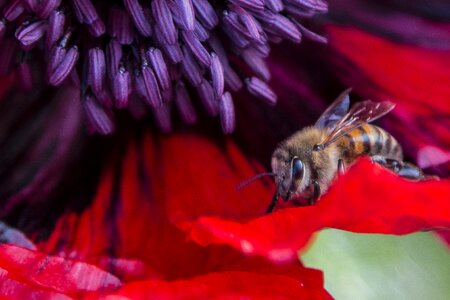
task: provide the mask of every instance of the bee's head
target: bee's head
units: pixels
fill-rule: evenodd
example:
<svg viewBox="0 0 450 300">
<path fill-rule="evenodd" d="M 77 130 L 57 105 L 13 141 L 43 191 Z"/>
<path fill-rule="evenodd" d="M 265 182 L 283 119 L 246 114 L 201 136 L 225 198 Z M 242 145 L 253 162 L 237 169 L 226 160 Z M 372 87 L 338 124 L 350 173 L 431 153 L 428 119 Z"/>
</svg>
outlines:
<svg viewBox="0 0 450 300">
<path fill-rule="evenodd" d="M 303 190 L 306 184 L 304 183 L 306 167 L 305 164 L 299 157 L 290 155 L 287 151 L 280 150 L 274 153 L 272 157 L 272 171 L 276 174 L 277 192 L 285 201 L 289 200 L 294 194 L 299 194 Z"/>
</svg>

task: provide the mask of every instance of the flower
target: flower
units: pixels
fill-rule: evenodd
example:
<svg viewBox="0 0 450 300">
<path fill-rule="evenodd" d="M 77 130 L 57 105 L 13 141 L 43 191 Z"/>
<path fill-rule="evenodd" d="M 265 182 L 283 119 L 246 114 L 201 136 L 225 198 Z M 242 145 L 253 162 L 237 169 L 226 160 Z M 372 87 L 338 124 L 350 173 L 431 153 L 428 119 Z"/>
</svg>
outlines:
<svg viewBox="0 0 450 300">
<path fill-rule="evenodd" d="M 236 107 L 231 105 L 231 94 L 224 91 L 220 108 L 224 131 L 237 118 L 236 131 L 232 136 L 223 136 L 216 123 L 196 112 L 197 126 L 179 129 L 173 136 L 149 129 L 145 120 L 135 121 L 126 114 L 116 113 L 117 132 L 110 137 L 85 135 L 81 119 L 84 111 L 92 130 L 107 133 L 113 129 L 110 106 L 128 108 L 136 117 L 143 113 L 139 105 L 133 106 L 128 80 L 139 78 L 144 81 L 150 107 L 161 81 L 151 77 L 159 67 L 138 65 L 138 74 L 130 72 L 129 60 L 118 72 L 107 92 L 114 94 L 109 105 L 94 93 L 102 90 L 103 67 L 95 64 L 107 58 L 104 48 L 89 48 L 90 43 L 100 42 L 94 35 L 102 26 L 96 19 L 74 13 L 74 20 L 84 24 L 94 33 L 76 48 L 61 49 L 65 68 L 84 58 L 93 71 L 86 74 L 91 94 L 87 97 L 82 87 L 74 88 L 62 79 L 68 69 L 56 67 L 53 83 L 63 80 L 57 91 L 39 85 L 40 98 L 3 87 L 8 96 L 0 104 L 12 117 L 0 119 L 0 139 L 6 147 L 0 149 L 0 192 L 3 209 L 2 239 L 9 243 L 0 246 L 0 275 L 5 283 L 0 286 L 0 294 L 27 297 L 88 297 L 171 298 L 178 297 L 325 298 L 331 297 L 323 287 L 322 272 L 304 267 L 297 258 L 298 251 L 303 251 L 314 232 L 329 227 L 352 231 L 404 235 L 415 231 L 448 228 L 450 220 L 448 199 L 450 184 L 448 179 L 409 182 L 364 159 L 352 167 L 315 206 L 282 208 L 269 215 L 264 214 L 274 188 L 270 179 L 254 183 L 241 191 L 235 190 L 239 183 L 266 168 L 270 155 L 277 143 L 302 126 L 311 124 L 331 99 L 345 86 L 352 85 L 357 95 L 381 100 L 387 98 L 398 103 L 398 112 L 385 116 L 383 126 L 395 134 L 399 133 L 409 159 L 417 162 L 426 149 L 434 149 L 427 164 L 446 175 L 447 128 L 432 120 L 439 113 L 446 114 L 446 86 L 435 85 L 419 73 L 404 72 L 405 67 L 433 74 L 445 82 L 447 56 L 436 51 L 380 38 L 391 26 L 376 34 L 352 27 L 337 25 L 330 19 L 324 20 L 330 40 L 330 47 L 306 42 L 300 48 L 283 44 L 273 49 L 268 65 L 272 75 L 273 94 L 264 83 L 265 70 L 252 70 L 259 75 L 247 81 L 249 91 L 254 94 L 277 95 L 277 106 L 272 107 L 251 101 L 245 93 L 235 93 Z M 120 31 L 133 23 L 137 36 L 145 36 L 147 28 L 141 14 L 154 11 L 128 9 L 138 2 L 126 1 L 125 8 L 111 28 L 115 28 L 115 39 L 129 42 L 129 33 Z M 194 110 L 186 103 L 191 86 L 170 76 L 175 91 L 174 104 L 182 107 L 182 120 L 191 123 Z M 204 73 L 214 93 L 222 92 L 220 65 L 210 53 L 211 68 Z M 34 38 L 43 39 L 44 23 L 40 20 L 29 27 L 23 27 L 17 36 L 32 46 Z M 188 1 L 172 1 L 183 14 L 173 25 L 179 28 L 189 23 Z M 167 111 L 159 111 L 164 117 L 156 119 L 163 130 L 171 127 Z M 107 41 L 112 57 L 127 47 Z M 92 13 L 85 1 L 74 1 L 71 7 Z M 237 52 L 248 65 L 261 67 L 261 61 L 247 62 L 254 57 Z M 204 51 L 197 49 L 197 59 L 182 61 L 187 64 L 207 59 Z M 231 1 L 247 11 L 256 1 Z M 415 116 L 421 116 L 430 130 L 424 130 L 414 122 Z M 165 23 L 164 39 L 170 39 L 173 32 L 170 24 Z M 185 43 L 194 48 L 200 46 L 185 33 Z M 394 120 L 402 120 L 417 131 L 405 130 Z M 426 102 L 416 95 L 423 90 L 433 101 Z M 27 1 L 22 14 L 35 5 L 33 1 Z M 15 1 L 8 4 L 12 8 L 25 4 Z M 77 53 L 81 47 L 86 47 L 86 56 Z M 265 5 L 275 5 L 278 1 L 267 1 Z M 170 58 L 163 48 L 160 54 Z"/>
<path fill-rule="evenodd" d="M 18 82 L 24 89 L 30 90 L 35 85 L 49 84 L 53 86 L 59 86 L 69 79 L 80 91 L 80 96 L 90 131 L 107 134 L 115 130 L 111 108 L 127 108 L 137 117 L 151 110 L 161 131 L 171 131 L 170 107 L 175 105 L 183 122 L 190 124 L 195 123 L 197 118 L 191 97 L 193 89 L 208 114 L 215 116 L 219 113 L 224 133 L 231 133 L 234 128 L 234 109 L 230 91 L 238 91 L 244 84 L 250 93 L 271 104 L 276 103 L 276 96 L 267 83 L 271 75 L 264 61 L 270 52 L 269 42 L 281 42 L 284 38 L 299 44 L 303 35 L 321 42 L 325 39 L 313 33 L 299 23 L 304 19 L 327 11 L 327 4 L 321 0 L 308 1 L 288 0 L 283 1 L 233 0 L 217 3 L 205 0 L 154 0 L 146 4 L 136 0 L 125 0 L 111 5 L 107 2 L 85 0 L 63 1 L 59 0 L 31 1 L 10 0 L 1 3 L 0 36 L 3 45 L 0 49 L 0 73 L 15 72 Z M 37 74 L 46 73 L 46 81 Z"/>
</svg>

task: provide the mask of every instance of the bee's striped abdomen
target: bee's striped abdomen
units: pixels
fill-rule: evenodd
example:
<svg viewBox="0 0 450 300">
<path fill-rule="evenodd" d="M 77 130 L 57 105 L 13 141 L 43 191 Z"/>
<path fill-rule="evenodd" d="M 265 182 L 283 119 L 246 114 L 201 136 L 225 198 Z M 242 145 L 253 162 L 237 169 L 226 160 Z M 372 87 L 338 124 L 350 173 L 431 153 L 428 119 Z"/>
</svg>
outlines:
<svg viewBox="0 0 450 300">
<path fill-rule="evenodd" d="M 382 129 L 376 126 L 368 124 L 365 124 L 351 131 L 344 136 L 345 143 L 348 148 L 344 153 L 346 157 L 353 159 L 361 155 L 369 155 L 371 156 L 378 155 L 401 161 L 403 158 L 402 150 L 399 144 L 394 137 Z"/>
</svg>

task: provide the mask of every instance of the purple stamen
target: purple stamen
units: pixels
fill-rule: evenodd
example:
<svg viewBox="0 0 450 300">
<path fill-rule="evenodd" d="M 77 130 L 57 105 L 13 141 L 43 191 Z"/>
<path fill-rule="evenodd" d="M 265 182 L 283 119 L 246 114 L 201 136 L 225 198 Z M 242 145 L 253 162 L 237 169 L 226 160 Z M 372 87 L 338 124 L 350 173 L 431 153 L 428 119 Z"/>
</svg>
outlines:
<svg viewBox="0 0 450 300">
<path fill-rule="evenodd" d="M 265 9 L 264 8 L 264 4 L 262 0 L 230 0 L 230 2 L 238 5 L 244 8 L 246 8 L 257 11 Z"/>
<path fill-rule="evenodd" d="M 203 73 L 193 57 L 192 56 L 189 50 L 187 50 L 184 46 L 183 51 L 184 55 L 182 60 L 181 63 L 184 73 L 184 74 L 193 86 L 198 86 L 202 81 L 203 77 Z"/>
<path fill-rule="evenodd" d="M 163 0 L 153 0 L 151 4 L 152 11 L 157 25 L 165 42 L 169 44 L 174 44 L 177 40 L 177 33 L 172 17 L 169 6 L 168 7 L 167 1 Z"/>
<path fill-rule="evenodd" d="M 202 80 L 202 83 L 197 86 L 197 91 L 199 95 L 201 101 L 206 110 L 210 115 L 215 116 L 218 114 L 219 110 L 218 102 L 213 89 L 211 85 L 206 80 Z"/>
<path fill-rule="evenodd" d="M 223 130 L 229 134 L 234 128 L 234 107 L 229 91 L 237 91 L 245 85 L 249 92 L 272 104 L 276 102 L 276 96 L 267 83 L 271 75 L 265 61 L 270 51 L 270 43 L 278 43 L 286 39 L 298 42 L 305 36 L 316 41 L 325 42 L 325 38 L 310 31 L 298 22 L 328 8 L 324 0 L 236 0 L 220 1 L 198 0 L 152 0 L 146 3 L 142 0 L 125 0 L 115 4 L 90 0 L 0 0 L 1 13 L 0 24 L 0 73 L 15 72 L 19 84 L 26 88 L 43 84 L 40 77 L 33 78 L 37 83 L 31 81 L 32 70 L 39 74 L 42 63 L 36 61 L 40 55 L 46 63 L 47 80 L 52 85 L 59 85 L 65 82 L 79 88 L 84 108 L 91 116 L 88 122 L 95 132 L 108 133 L 112 131 L 112 106 L 129 109 L 133 116 L 140 117 L 147 111 L 153 112 L 157 123 L 165 132 L 171 129 L 170 119 L 172 106 L 177 105 L 183 120 L 190 124 L 197 119 L 192 101 L 200 101 L 209 115 L 220 114 Z M 190 99 L 188 91 L 197 90 L 198 97 Z M 104 22 L 107 16 L 107 27 Z"/>
<path fill-rule="evenodd" d="M 219 21 L 218 17 L 214 9 L 209 2 L 210 1 L 204 0 L 193 0 L 193 4 L 195 9 L 196 18 L 197 17 L 205 28 L 209 30 L 213 29 L 214 27 L 218 25 Z"/>
<path fill-rule="evenodd" d="M 111 113 L 106 111 L 103 107 L 96 103 L 96 98 L 92 95 L 88 94 L 83 102 L 83 106 L 87 121 L 88 121 L 89 129 L 91 133 L 97 132 L 104 135 L 112 133 L 114 130 L 114 124 Z"/>
<path fill-rule="evenodd" d="M 39 4 L 38 0 L 24 0 L 23 2 L 25 3 L 26 7 L 27 10 L 31 12 L 36 12 L 37 9 Z"/>
<path fill-rule="evenodd" d="M 174 11 L 176 8 L 177 12 L 176 14 L 181 20 L 183 30 L 192 31 L 194 30 L 194 25 L 195 15 L 193 5 L 191 1 L 192 0 L 174 0 L 175 4 L 173 7 Z"/>
<path fill-rule="evenodd" d="M 78 49 L 75 45 L 67 51 L 59 64 L 53 69 L 49 75 L 49 83 L 54 86 L 60 85 L 67 77 L 70 73 L 74 67 L 78 59 L 79 55 Z"/>
<path fill-rule="evenodd" d="M 65 15 L 62 11 L 56 10 L 50 14 L 48 24 L 46 38 L 46 45 L 47 49 L 50 49 L 57 41 L 63 34 L 64 27 L 65 21 Z"/>
<path fill-rule="evenodd" d="M 271 77 L 270 71 L 267 66 L 265 62 L 259 54 L 254 48 L 250 48 L 245 50 L 242 52 L 242 57 L 246 63 L 253 71 L 254 72 L 265 81 L 269 81 Z"/>
<path fill-rule="evenodd" d="M 222 65 L 216 53 L 212 53 L 211 56 L 211 65 L 210 70 L 214 89 L 218 97 L 221 97 L 224 91 L 224 74 Z"/>
<path fill-rule="evenodd" d="M 88 24 L 88 29 L 92 36 L 93 35 L 94 37 L 98 37 L 104 34 L 106 30 L 104 22 L 100 19 L 98 19 L 96 20 L 90 24 Z"/>
<path fill-rule="evenodd" d="M 104 90 L 104 83 L 106 76 L 106 61 L 104 52 L 99 48 L 94 48 L 89 50 L 88 56 L 89 58 L 88 63 L 89 61 L 88 70 L 88 83 L 92 88 L 95 95 L 98 99 L 102 99 L 105 95 Z"/>
<path fill-rule="evenodd" d="M 111 36 L 116 38 L 121 44 L 127 45 L 133 43 L 133 28 L 128 14 L 124 11 L 120 9 L 116 8 L 111 8 L 108 19 L 108 32 Z"/>
<path fill-rule="evenodd" d="M 80 22 L 81 23 L 91 24 L 99 18 L 95 8 L 90 0 L 72 0 L 73 5 L 74 5 L 81 14 L 82 15 L 77 15 L 77 19 L 78 17 Z M 57 1 L 50 1 L 52 2 L 56 2 Z"/>
<path fill-rule="evenodd" d="M 154 71 L 159 83 L 160 87 L 164 90 L 168 90 L 169 89 L 171 85 L 170 78 L 167 66 L 165 61 L 164 60 L 162 52 L 159 49 L 155 48 L 151 48 L 145 53 L 147 54 L 147 58 L 151 66 Z"/>
<path fill-rule="evenodd" d="M 199 41 L 204 42 L 208 40 L 209 36 L 209 31 L 206 30 L 200 23 L 196 21 L 195 24 L 194 32 L 196 37 L 197 37 Z"/>
<path fill-rule="evenodd" d="M 247 11 L 236 5 L 235 4 L 232 8 L 236 13 L 238 17 L 244 26 L 245 30 L 242 31 L 245 35 L 252 39 L 257 40 L 260 38 L 260 33 L 258 27 L 257 22 L 252 15 L 247 12 Z"/>
<path fill-rule="evenodd" d="M 224 71 L 225 83 L 227 87 L 233 91 L 238 91 L 243 88 L 243 83 L 240 78 L 236 73 L 231 67 L 227 66 L 228 67 L 224 67 Z"/>
<path fill-rule="evenodd" d="M 145 93 L 144 98 L 148 104 L 152 107 L 157 107 L 161 106 L 162 102 L 160 91 L 158 87 L 157 81 L 155 76 L 153 72 L 148 66 L 144 65 L 141 68 L 141 72 L 143 81 L 142 82 L 144 86 L 143 86 Z"/>
<path fill-rule="evenodd" d="M 120 44 L 115 40 L 114 39 L 109 42 L 109 43 L 106 48 L 106 54 L 107 70 L 109 79 L 112 83 L 116 75 L 119 68 L 119 64 L 122 57 L 122 48 Z"/>
<path fill-rule="evenodd" d="M 123 0 L 125 6 L 127 10 L 130 15 L 132 20 L 139 32 L 139 33 L 145 37 L 149 37 L 151 34 L 151 27 L 146 16 L 145 17 L 144 11 L 138 1 L 139 0 Z"/>
<path fill-rule="evenodd" d="M 125 108 L 128 103 L 128 99 L 131 92 L 131 79 L 129 73 L 124 66 L 121 66 L 115 76 L 113 83 L 112 90 L 115 101 L 115 106 L 118 108 Z"/>
<path fill-rule="evenodd" d="M 184 41 L 193 54 L 204 66 L 209 67 L 211 63 L 211 58 L 208 52 L 201 43 L 192 31 L 183 31 L 182 33 L 182 37 Z"/>
<path fill-rule="evenodd" d="M 44 34 L 45 33 L 47 24 L 43 21 L 39 21 L 37 22 L 32 23 L 28 24 L 25 24 L 18 28 L 15 34 L 16 38 L 20 41 L 23 46 L 29 46 L 37 42 Z"/>
<path fill-rule="evenodd" d="M 268 8 L 274 12 L 279 12 L 283 10 L 283 4 L 282 0 L 264 0 L 265 4 Z"/>
<path fill-rule="evenodd" d="M 253 77 L 246 80 L 247 89 L 250 93 L 259 98 L 266 101 L 268 104 L 273 105 L 275 104 L 277 100 L 277 96 L 276 95 L 273 91 L 267 84 L 267 83 L 256 77 Z"/>
<path fill-rule="evenodd" d="M 225 134 L 229 134 L 233 132 L 235 127 L 235 117 L 234 106 L 231 95 L 229 92 L 225 92 L 220 99 L 219 103 L 219 107 L 220 117 L 222 129 Z"/>
<path fill-rule="evenodd" d="M 8 21 L 12 21 L 19 17 L 23 12 L 25 9 L 24 5 L 23 5 L 21 0 L 14 0 L 10 2 L 9 2 L 7 6 L 5 7 L 3 11 L 3 15 Z"/>
<path fill-rule="evenodd" d="M 37 9 L 37 15 L 42 19 L 46 19 L 56 8 L 60 6 L 61 2 L 61 0 L 41 0 L 38 8 Z"/>
</svg>

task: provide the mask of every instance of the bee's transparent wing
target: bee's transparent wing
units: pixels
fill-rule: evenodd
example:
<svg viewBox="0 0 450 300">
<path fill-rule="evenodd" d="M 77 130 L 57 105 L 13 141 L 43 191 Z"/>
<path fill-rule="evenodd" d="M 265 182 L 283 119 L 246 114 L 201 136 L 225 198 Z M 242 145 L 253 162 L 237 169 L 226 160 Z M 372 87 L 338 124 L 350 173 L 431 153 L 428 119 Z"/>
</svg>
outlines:
<svg viewBox="0 0 450 300">
<path fill-rule="evenodd" d="M 351 91 L 351 87 L 340 94 L 336 99 L 325 111 L 315 123 L 315 127 L 323 128 L 327 128 L 333 130 L 338 123 L 345 115 L 348 112 L 350 104 L 349 94 Z"/>
<path fill-rule="evenodd" d="M 325 147 L 334 142 L 347 133 L 356 128 L 364 124 L 375 120 L 383 116 L 389 112 L 394 108 L 395 104 L 388 101 L 380 102 L 374 102 L 370 100 L 359 102 L 353 105 L 349 112 L 340 120 L 330 132 L 330 133 L 321 144 L 324 148 Z"/>
</svg>

